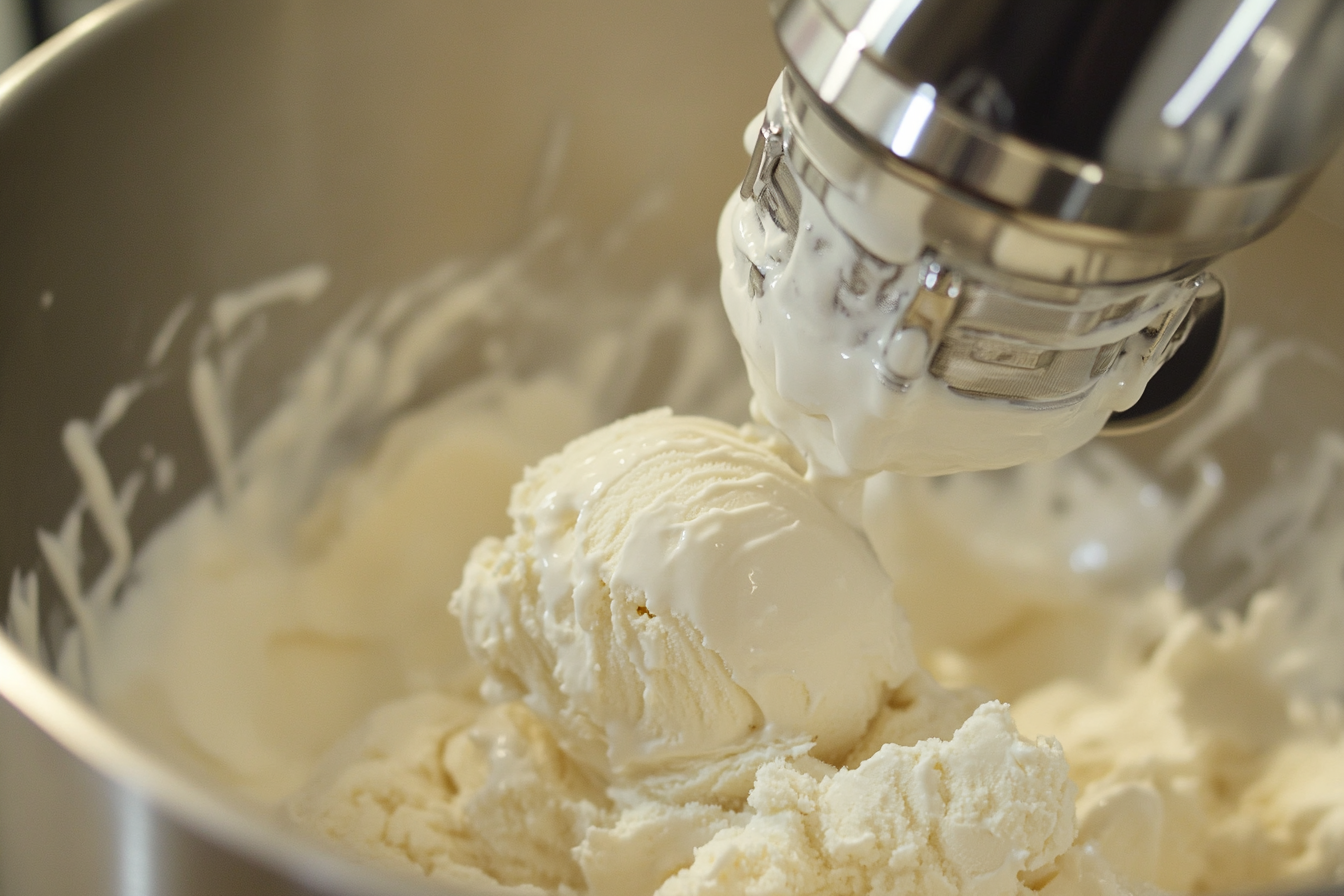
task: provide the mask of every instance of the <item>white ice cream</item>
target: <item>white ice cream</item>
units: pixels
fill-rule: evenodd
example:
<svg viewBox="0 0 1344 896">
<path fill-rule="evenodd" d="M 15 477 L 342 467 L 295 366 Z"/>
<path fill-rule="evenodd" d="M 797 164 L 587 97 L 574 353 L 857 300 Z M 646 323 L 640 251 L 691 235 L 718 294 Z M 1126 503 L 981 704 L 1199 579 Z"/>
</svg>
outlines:
<svg viewBox="0 0 1344 896">
<path fill-rule="evenodd" d="M 1217 549 L 1259 563 L 1274 532 L 1307 531 L 1288 578 L 1242 616 L 1189 611 L 1167 575 L 1181 542 L 1219 493 L 1216 463 L 1185 450 L 1181 491 L 1163 487 L 1116 452 L 1093 447 L 1061 460 L 1005 472 L 916 481 L 886 472 L 864 482 L 851 531 L 821 499 L 790 446 L 762 426 L 740 428 L 683 412 L 740 420 L 746 397 L 735 349 L 712 302 L 672 287 L 641 301 L 543 297 L 516 258 L 477 271 L 447 268 L 341 320 L 253 433 L 235 431 L 227 397 L 256 331 L 247 320 L 285 290 L 313 302 L 324 287 L 309 270 L 225 298 L 225 312 L 203 316 L 194 346 L 195 397 L 217 479 L 134 554 L 126 521 L 142 483 L 172 484 L 161 452 L 142 451 L 143 469 L 109 470 L 98 442 L 133 402 L 151 400 L 153 376 L 114 390 L 101 413 L 70 427 L 66 447 L 86 488 L 59 530 L 40 536 L 55 581 L 80 625 L 64 642 L 56 666 L 130 733 L 181 768 L 400 873 L 550 892 L 636 894 L 937 892 L 1013 896 L 1225 891 L 1239 884 L 1319 884 L 1344 877 L 1344 673 L 1336 651 L 1344 621 L 1343 524 L 1323 499 L 1297 531 L 1282 521 L 1342 478 L 1344 439 L 1322 437 L 1294 486 L 1228 523 Z M 15 575 L 8 630 L 39 659 L 36 576 Z M 105 572 L 85 571 L 83 521 L 110 545 Z M 446 398 L 419 393 L 456 364 L 465 369 Z M 662 403 L 678 410 L 638 415 L 563 444 L 607 421 Z M 540 361 L 524 352 L 544 343 L 556 353 Z M 153 373 L 173 333 L 146 361 Z M 466 641 L 445 606 L 453 598 Z"/>
<path fill-rule="evenodd" d="M 951 893 L 1012 894 L 1069 848 L 1074 836 L 1073 786 L 1057 743 L 1020 738 L 1006 708 L 977 693 L 948 691 L 915 669 L 906 629 L 888 580 L 864 541 L 809 491 L 791 449 L 753 430 L 653 410 L 583 436 L 527 472 L 511 499 L 512 535 L 484 540 L 473 553 L 452 603 L 472 652 L 490 676 L 483 693 L 499 705 L 469 724 L 454 703 L 429 713 L 410 702 L 380 711 L 290 805 L 295 817 L 377 860 L 459 880 L 462 862 L 504 884 L 568 885 L 595 893 L 861 892 L 926 885 Z M 530 876 L 519 869 L 518 854 L 530 855 Z"/>
<path fill-rule="evenodd" d="M 900 685 L 915 669 L 908 631 L 887 578 L 865 541 L 809 491 L 792 450 L 749 429 L 740 431 L 716 421 L 655 411 L 624 420 L 579 439 L 526 473 L 509 504 L 515 532 L 506 539 L 486 539 L 474 551 L 450 608 L 461 619 L 469 648 L 498 691 L 522 698 L 554 728 L 569 753 L 595 767 L 617 771 L 720 756 L 764 739 L 803 737 L 817 740 L 817 755 L 833 759 L 849 752 L 889 690 Z"/>
<path fill-rule="evenodd" d="M 784 727 L 742 736 L 753 694 L 731 682 L 734 666 L 753 652 L 716 649 L 715 629 L 621 580 L 622 550 L 650 520 L 671 547 L 682 543 L 687 507 L 714 510 L 763 474 L 803 484 L 788 452 L 727 426 L 654 412 L 585 435 L 525 475 L 513 498 L 514 535 L 480 545 L 453 604 L 494 684 L 484 692 L 544 745 L 494 751 L 488 773 L 461 771 L 458 749 L 445 748 L 424 793 L 404 800 L 392 774 L 437 727 L 411 729 L 395 747 L 373 722 L 370 743 L 333 787 L 320 777 L 297 801 L 297 817 L 378 861 L 424 869 L 419 842 L 459 850 L 495 881 L 569 885 L 597 894 L 940 892 L 1126 894 L 1156 886 L 1176 892 L 1224 891 L 1244 882 L 1321 881 L 1337 875 L 1344 853 L 1336 795 L 1344 780 L 1344 710 L 1337 697 L 1302 690 L 1304 670 L 1324 668 L 1305 648 L 1281 596 L 1260 596 L 1246 621 L 1202 618 L 1161 584 L 1172 544 L 1208 499 L 1206 482 L 1183 500 L 1163 493 L 1117 455 L 1100 449 L 1050 465 L 942 481 L 873 480 L 865 496 L 864 520 L 903 602 L 926 624 L 921 653 L 955 691 L 916 670 L 887 694 L 849 754 L 821 759 L 813 738 Z M 548 876 L 518 877 L 516 860 L 496 853 L 495 836 L 441 838 L 474 817 L 501 830 L 545 830 L 532 863 Z M 633 728 L 652 749 L 637 762 L 613 763 L 612 742 L 627 742 Z M 451 736 L 462 743 L 501 743 L 487 722 Z M 712 719 L 722 736 L 689 752 L 677 734 L 703 735 Z M 1042 740 L 1021 736 L 993 692 L 1013 696 L 1013 715 Z M 834 520 L 813 498 L 803 533 Z M 656 567 L 674 584 L 681 556 L 674 547 Z M 436 858 L 429 874 L 457 880 L 464 871 Z M 749 525 L 724 545 L 755 543 Z M 994 569 L 1011 570 L 1010 583 L 994 582 Z M 401 831 L 391 847 L 381 832 Z"/>
</svg>

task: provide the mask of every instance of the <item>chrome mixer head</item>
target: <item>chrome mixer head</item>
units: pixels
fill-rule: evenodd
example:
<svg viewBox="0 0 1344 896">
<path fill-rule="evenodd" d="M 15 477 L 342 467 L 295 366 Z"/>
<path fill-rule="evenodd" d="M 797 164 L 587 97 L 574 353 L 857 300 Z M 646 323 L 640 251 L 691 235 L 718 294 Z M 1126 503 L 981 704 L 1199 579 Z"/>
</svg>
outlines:
<svg viewBox="0 0 1344 896">
<path fill-rule="evenodd" d="M 1114 431 L 1142 428 L 1179 405 L 1214 357 L 1224 317 L 1222 286 L 1204 270 L 1213 259 L 1262 235 L 1286 215 L 1339 141 L 1344 115 L 1344 0 L 781 0 L 773 10 L 787 66 L 761 124 L 742 192 L 789 253 L 824 244 L 798 240 L 805 206 L 826 217 L 849 243 L 850 259 L 836 279 L 837 296 L 859 283 L 892 319 L 882 337 L 880 374 L 894 391 L 931 376 L 963 396 L 1007 402 L 1023 410 L 1054 409 L 1081 402 L 1123 358 L 1136 372 L 1127 403 L 1152 379 L 1148 395 L 1109 422 Z M 767 266 L 754 263 L 748 276 L 754 295 L 768 289 Z M 1181 361 L 1153 376 L 1180 348 Z"/>
</svg>

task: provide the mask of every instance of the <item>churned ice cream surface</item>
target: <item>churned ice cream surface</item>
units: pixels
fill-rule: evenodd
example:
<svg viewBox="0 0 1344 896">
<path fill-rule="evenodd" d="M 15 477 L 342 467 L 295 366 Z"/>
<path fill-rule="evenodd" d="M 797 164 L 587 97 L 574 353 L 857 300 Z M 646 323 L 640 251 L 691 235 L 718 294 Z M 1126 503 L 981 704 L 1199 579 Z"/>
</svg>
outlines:
<svg viewBox="0 0 1344 896">
<path fill-rule="evenodd" d="M 1183 539 L 1219 494 L 1215 465 L 1190 453 L 1188 492 L 1165 488 L 1107 446 L 1005 471 L 924 479 L 880 472 L 835 499 L 790 444 L 764 424 L 730 425 L 747 401 L 732 343 L 711 306 L 670 287 L 641 303 L 585 297 L 562 322 L 509 260 L 476 272 L 446 269 L 340 322 L 272 413 L 236 450 L 214 380 L 240 367 L 246 326 L 204 324 L 192 380 L 217 478 L 137 552 L 115 607 L 79 603 L 80 527 L 88 497 L 42 543 L 76 607 L 103 614 L 67 640 L 59 666 L 123 727 L 179 766 L 381 867 L 454 885 L 601 896 L 931 894 L 1105 896 L 1157 892 L 1202 893 L 1344 880 L 1344 670 L 1337 653 L 1344 624 L 1344 516 L 1319 503 L 1295 564 L 1303 574 L 1255 596 L 1244 613 L 1191 610 L 1168 575 Z M 1344 468 L 1344 439 L 1322 438 L 1304 466 L 1303 494 L 1319 495 Z M 1290 527 L 1263 511 L 1221 543 L 1251 552 Z M 450 361 L 468 372 L 444 398 L 418 397 L 421 381 Z M 543 365 L 530 356 L 559 336 L 571 338 Z M 639 409 L 663 403 L 708 411 L 701 416 Z M 443 346 L 471 347 L 464 361 Z"/>
<path fill-rule="evenodd" d="M 302 824 L 353 847 L 368 859 L 394 868 L 417 870 L 442 881 L 533 886 L 544 889 L 583 886 L 583 877 L 570 852 L 594 826 L 610 822 L 612 805 L 599 784 L 561 751 L 545 726 L 521 704 L 512 703 L 492 708 L 435 693 L 424 693 L 381 707 L 329 754 L 306 789 L 291 800 L 289 811 Z"/>
<path fill-rule="evenodd" d="M 1211 623 L 1192 614 L 1176 615 L 1147 662 L 1122 679 L 1106 682 L 1056 681 L 1023 696 L 1015 705 L 1015 715 L 1026 730 L 1050 731 L 1064 744 L 1080 794 L 1080 832 L 1126 880 L 1149 882 L 1171 892 L 1217 892 L 1249 887 L 1339 878 L 1344 864 L 1344 743 L 1339 701 L 1313 699 L 1294 693 L 1286 681 L 1294 655 L 1288 648 L 1289 608 L 1281 594 L 1265 593 L 1255 598 L 1244 619 L 1227 614 Z"/>
<path fill-rule="evenodd" d="M 863 514 L 877 553 L 810 490 L 797 455 L 770 432 L 662 411 L 636 415 L 581 437 L 525 472 L 509 503 L 513 532 L 477 544 L 450 605 L 485 676 L 486 705 L 447 696 L 418 696 L 380 710 L 326 760 L 326 766 L 289 805 L 294 818 L 377 861 L 439 878 L 604 894 L 1105 894 L 1224 891 L 1243 885 L 1327 880 L 1344 870 L 1344 715 L 1331 695 L 1307 696 L 1292 683 L 1311 660 L 1294 651 L 1293 622 L 1282 594 L 1261 594 L 1245 616 L 1207 617 L 1182 608 L 1177 594 L 1155 585 L 1144 599 L 1118 601 L 1092 569 L 1050 561 L 1076 541 L 1100 538 L 1123 558 L 1125 545 L 1101 530 L 1149 521 L 1139 538 L 1160 543 L 1152 528 L 1184 526 L 1181 506 L 1161 501 L 1110 453 L 1002 475 L 985 485 L 871 483 Z M 1086 503 L 1067 520 L 1016 532 L 1032 502 L 1093 495 L 1103 486 L 1125 520 L 1098 517 Z M 891 529 L 966 527 L 978 518 L 977 545 L 924 545 Z M 943 588 L 968 627 L 959 634 L 926 594 L 893 591 L 893 578 Z M 919 647 L 909 636 L 901 602 L 915 602 L 930 632 L 950 632 Z M 1019 515 L 990 521 L 988 506 L 1020 491 Z M 1020 570 L 997 589 L 976 567 L 987 562 Z M 1069 645 L 1063 658 L 1034 656 L 1054 643 Z M 950 688 L 916 665 L 917 652 L 942 676 Z M 1154 563 L 1136 548 L 1127 563 Z M 990 695 L 1009 690 L 1012 708 Z"/>
<path fill-rule="evenodd" d="M 621 775 L 692 759 L 711 759 L 759 742 L 800 737 L 815 741 L 819 757 L 843 757 L 865 730 L 887 691 L 901 684 L 916 668 L 907 627 L 887 576 L 863 538 L 810 492 L 794 453 L 774 438 L 704 418 L 675 416 L 663 409 L 635 416 L 581 437 L 525 474 L 509 503 L 515 531 L 504 539 L 486 539 L 474 551 L 449 608 L 461 619 L 471 655 L 486 669 L 493 692 L 520 698 L 551 725 L 570 754 L 595 768 Z"/>
<path fill-rule="evenodd" d="M 1074 836 L 1073 789 L 1061 749 L 1053 740 L 1027 741 L 1017 733 L 1005 705 L 986 702 L 947 740 L 927 739 L 910 748 L 888 743 L 853 769 L 797 768 L 776 760 L 760 770 L 747 805 L 752 812 L 744 825 L 726 828 L 696 852 L 694 862 L 658 891 L 669 894 L 797 893 L 802 894 L 858 893 L 1005 894 L 1021 892 L 1025 878 L 1042 870 L 1068 848 Z"/>
<path fill-rule="evenodd" d="M 922 891 L 1009 894 L 1057 858 L 1074 840 L 1074 790 L 1058 743 L 1020 737 L 1005 705 L 942 688 L 915 667 L 911 642 L 888 579 L 864 540 L 809 491 L 790 449 L 756 430 L 655 410 L 596 430 L 526 472 L 509 505 L 515 531 L 477 545 L 452 602 L 496 705 L 470 724 L 452 700 L 386 708 L 332 758 L 336 772 L 319 776 L 291 806 L 297 818 L 379 860 L 410 863 L 433 875 L 456 879 L 465 863 L 499 882 L 571 887 L 596 893 L 826 893 Z"/>
</svg>

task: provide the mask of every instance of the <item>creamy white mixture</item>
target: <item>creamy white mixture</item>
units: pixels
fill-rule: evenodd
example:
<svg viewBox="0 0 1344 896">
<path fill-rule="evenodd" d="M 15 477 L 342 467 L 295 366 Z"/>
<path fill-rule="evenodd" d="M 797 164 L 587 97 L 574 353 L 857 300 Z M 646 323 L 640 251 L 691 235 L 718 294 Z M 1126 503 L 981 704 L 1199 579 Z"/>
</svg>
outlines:
<svg viewBox="0 0 1344 896">
<path fill-rule="evenodd" d="M 908 627 L 892 598 L 890 581 L 863 539 L 810 492 L 779 438 L 662 410 L 631 417 L 582 437 L 528 471 L 509 504 L 515 531 L 506 539 L 485 539 L 474 551 L 450 609 L 462 622 L 469 649 L 490 675 L 492 691 L 523 700 L 548 722 L 568 754 L 591 767 L 618 777 L 739 752 L 755 742 L 810 740 L 818 755 L 834 759 L 849 752 L 888 693 L 915 671 Z"/>
<path fill-rule="evenodd" d="M 735 426 L 748 396 L 715 300 L 670 284 L 650 297 L 609 296 L 592 285 L 537 284 L 550 243 L 543 240 L 484 268 L 450 266 L 343 317 L 299 370 L 268 417 L 250 435 L 235 431 L 230 398 L 268 307 L 319 300 L 330 277 L 314 266 L 218 299 L 196 325 L 190 390 L 216 481 L 135 552 L 125 521 L 143 485 L 172 488 L 171 460 L 153 449 L 116 486 L 97 445 L 134 402 L 152 399 L 151 375 L 114 390 L 97 418 L 68 426 L 64 445 L 84 488 L 59 532 L 39 534 L 44 554 L 77 625 L 59 653 L 58 668 L 122 726 L 187 772 L 245 795 L 265 811 L 341 842 L 367 861 L 438 879 L 601 894 L 1097 893 L 1192 892 L 1344 880 L 1344 667 L 1337 655 L 1344 619 L 1344 516 L 1324 504 L 1301 531 L 1291 577 L 1256 596 L 1245 614 L 1192 612 L 1169 575 L 1177 549 L 1220 496 L 1210 438 L 1255 402 L 1253 357 L 1199 437 L 1172 447 L 1169 473 L 1193 473 L 1183 492 L 1164 487 L 1106 445 L 1007 471 L 919 480 L 885 472 L 861 481 L 842 518 L 808 478 L 805 459 L 767 425 Z M 1339 483 L 1344 439 L 1323 434 L 1297 478 L 1273 488 L 1224 528 L 1224 551 L 1255 558 L 1269 521 Z M 15 573 L 9 631 L 38 658 L 36 576 Z M 154 372 L 194 313 L 189 306 L 169 321 L 145 363 Z M 103 570 L 85 575 L 81 531 L 89 519 L 108 548 Z M 579 436 L 629 412 L 666 404 L 678 413 L 652 412 Z"/>
</svg>

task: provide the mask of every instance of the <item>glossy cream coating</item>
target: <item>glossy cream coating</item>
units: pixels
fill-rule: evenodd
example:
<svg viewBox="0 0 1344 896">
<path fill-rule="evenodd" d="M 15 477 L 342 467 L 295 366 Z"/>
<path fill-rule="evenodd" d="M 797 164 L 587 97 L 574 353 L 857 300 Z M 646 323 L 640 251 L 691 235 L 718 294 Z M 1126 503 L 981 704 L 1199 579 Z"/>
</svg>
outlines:
<svg viewBox="0 0 1344 896">
<path fill-rule="evenodd" d="M 501 690 L 520 696 L 556 729 L 568 752 L 597 767 L 615 771 L 731 752 L 759 738 L 814 737 L 819 757 L 844 756 L 865 730 L 887 691 L 900 685 L 915 669 L 908 629 L 887 577 L 864 539 L 810 492 L 791 448 L 755 430 L 659 410 L 636 415 L 586 435 L 527 471 L 509 503 L 515 531 L 505 539 L 486 539 L 475 549 L 450 607 L 461 618 L 469 649 Z"/>
</svg>

